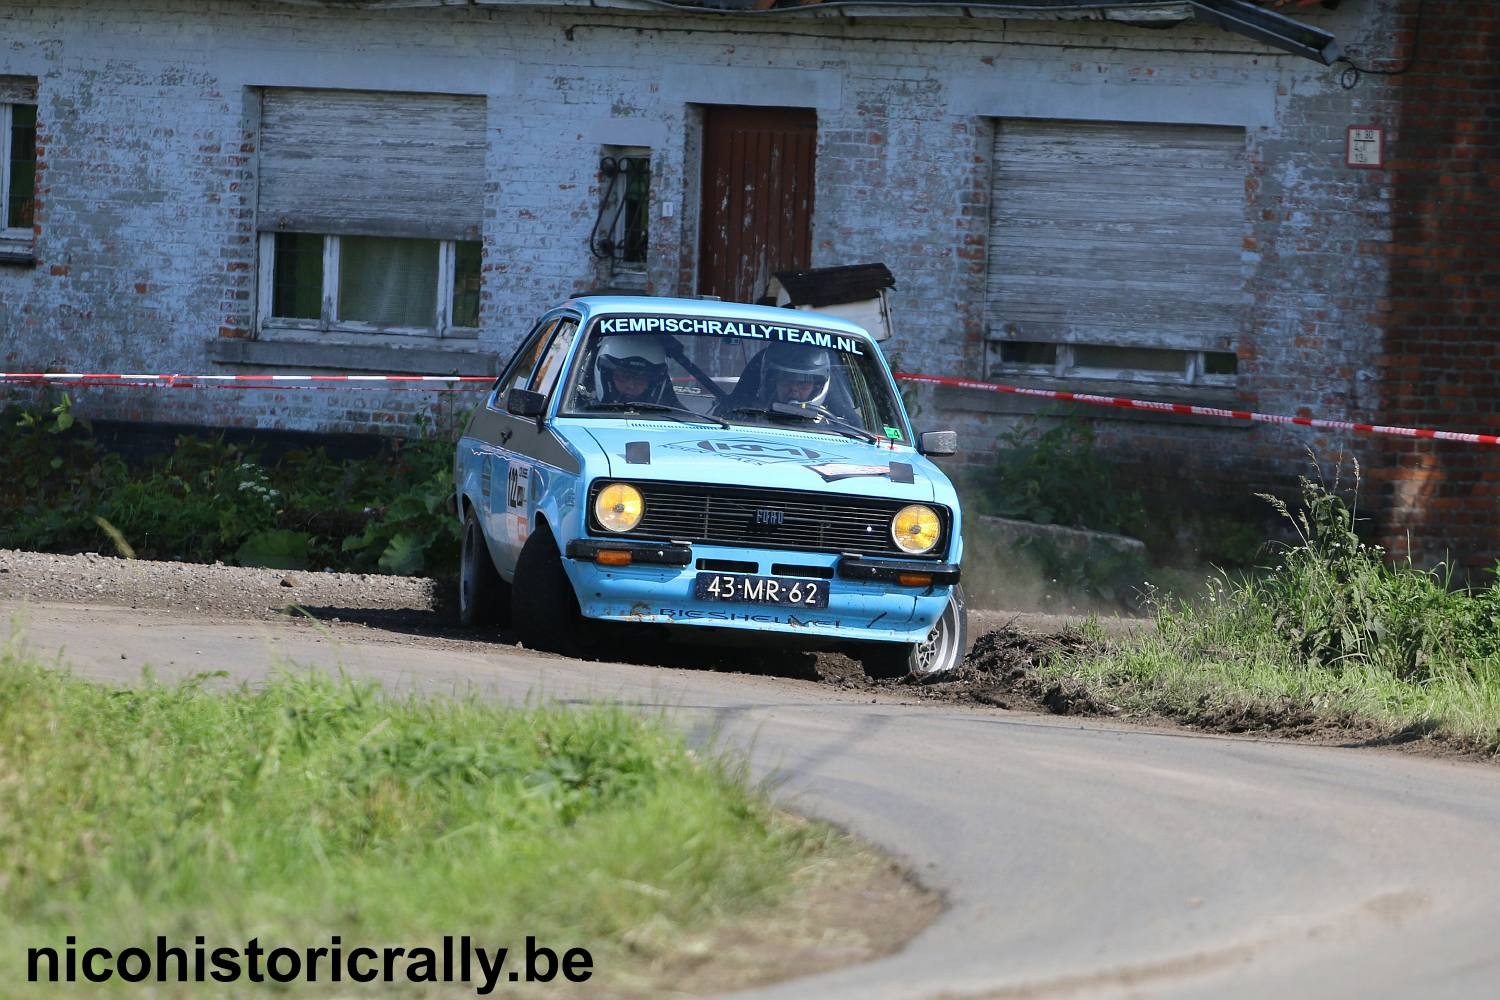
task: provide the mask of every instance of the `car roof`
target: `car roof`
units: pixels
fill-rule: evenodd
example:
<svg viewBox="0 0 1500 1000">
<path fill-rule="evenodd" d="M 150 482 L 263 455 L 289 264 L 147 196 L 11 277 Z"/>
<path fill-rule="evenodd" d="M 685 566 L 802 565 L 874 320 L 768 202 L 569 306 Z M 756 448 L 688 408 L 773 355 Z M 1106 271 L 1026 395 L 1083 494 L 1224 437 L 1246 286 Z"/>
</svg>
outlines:
<svg viewBox="0 0 1500 1000">
<path fill-rule="evenodd" d="M 569 306 L 583 311 L 585 320 L 601 315 L 616 314 L 646 314 L 670 316 L 709 317 L 768 323 L 787 324 L 857 336 L 873 341 L 868 331 L 854 323 L 818 312 L 707 299 L 646 296 L 591 295 L 572 298 L 558 307 Z"/>
</svg>

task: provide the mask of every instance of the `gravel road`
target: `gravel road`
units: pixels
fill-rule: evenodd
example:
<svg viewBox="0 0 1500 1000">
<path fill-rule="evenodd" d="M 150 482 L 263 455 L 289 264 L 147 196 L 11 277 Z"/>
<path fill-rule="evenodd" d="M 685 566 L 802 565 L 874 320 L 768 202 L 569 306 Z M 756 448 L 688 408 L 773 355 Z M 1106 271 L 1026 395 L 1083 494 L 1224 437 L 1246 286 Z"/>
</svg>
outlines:
<svg viewBox="0 0 1500 1000">
<path fill-rule="evenodd" d="M 130 607 L 177 609 L 229 616 L 261 619 L 283 617 L 288 606 L 418 612 L 433 615 L 435 625 L 444 619 L 442 599 L 445 588 L 432 580 L 382 575 L 270 570 L 233 566 L 123 559 L 96 554 L 60 555 L 0 549 L 0 597 L 76 603 L 100 603 Z"/>
</svg>

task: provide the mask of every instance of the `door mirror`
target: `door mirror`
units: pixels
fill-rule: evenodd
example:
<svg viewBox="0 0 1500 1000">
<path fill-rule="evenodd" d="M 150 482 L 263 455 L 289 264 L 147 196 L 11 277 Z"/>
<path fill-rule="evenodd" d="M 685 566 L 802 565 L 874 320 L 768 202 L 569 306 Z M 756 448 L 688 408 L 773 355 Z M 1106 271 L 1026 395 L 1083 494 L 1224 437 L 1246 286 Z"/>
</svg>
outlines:
<svg viewBox="0 0 1500 1000">
<path fill-rule="evenodd" d="M 541 393 L 518 387 L 510 390 L 506 402 L 506 408 L 509 413 L 525 418 L 536 419 L 541 417 L 545 409 L 545 396 Z"/>
<path fill-rule="evenodd" d="M 958 436 L 956 431 L 950 430 L 924 432 L 920 434 L 918 450 L 923 454 L 929 456 L 951 456 L 956 454 L 958 449 Z"/>
</svg>

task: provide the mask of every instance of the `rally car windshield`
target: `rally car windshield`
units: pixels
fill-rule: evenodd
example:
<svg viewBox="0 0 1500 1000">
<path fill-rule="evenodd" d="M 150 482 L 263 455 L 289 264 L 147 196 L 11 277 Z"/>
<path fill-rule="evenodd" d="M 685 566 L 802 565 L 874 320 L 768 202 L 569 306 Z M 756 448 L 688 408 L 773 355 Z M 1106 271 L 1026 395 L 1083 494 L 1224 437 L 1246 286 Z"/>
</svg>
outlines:
<svg viewBox="0 0 1500 1000">
<path fill-rule="evenodd" d="M 775 424 L 881 442 L 906 442 L 909 431 L 890 384 L 869 342 L 862 338 L 787 324 L 720 318 L 664 316 L 605 316 L 592 323 L 561 412 L 575 416 L 617 416 L 628 412 L 633 418 L 738 425 Z"/>
</svg>

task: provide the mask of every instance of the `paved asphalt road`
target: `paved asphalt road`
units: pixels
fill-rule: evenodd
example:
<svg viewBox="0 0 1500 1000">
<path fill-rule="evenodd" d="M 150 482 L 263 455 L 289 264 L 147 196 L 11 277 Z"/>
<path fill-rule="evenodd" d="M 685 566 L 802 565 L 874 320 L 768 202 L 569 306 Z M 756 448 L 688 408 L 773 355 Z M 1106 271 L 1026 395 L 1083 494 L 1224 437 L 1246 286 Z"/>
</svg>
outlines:
<svg viewBox="0 0 1500 1000">
<path fill-rule="evenodd" d="M 587 664 L 496 646 L 415 641 L 353 626 L 203 620 L 190 614 L 65 605 L 31 605 L 22 616 L 29 647 L 48 656 L 58 651 L 84 676 L 132 679 L 147 661 L 164 677 L 222 667 L 246 678 L 260 676 L 278 659 L 350 670 L 400 689 L 474 690 L 513 700 L 610 698 L 669 709 L 700 734 L 711 731 L 751 749 L 756 769 L 780 782 L 780 799 L 795 809 L 840 823 L 893 852 L 949 898 L 946 914 L 901 953 L 880 961 L 745 994 L 759 998 L 1089 996 L 1475 997 L 1500 995 L 1500 767 L 1415 759 L 1388 752 L 1299 746 L 1130 728 L 1021 714 L 872 700 L 800 680 L 621 665 Z M 0 619 L 8 623 L 18 607 L 0 603 Z"/>
</svg>

